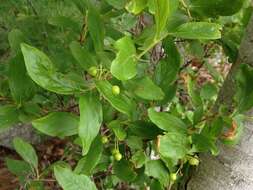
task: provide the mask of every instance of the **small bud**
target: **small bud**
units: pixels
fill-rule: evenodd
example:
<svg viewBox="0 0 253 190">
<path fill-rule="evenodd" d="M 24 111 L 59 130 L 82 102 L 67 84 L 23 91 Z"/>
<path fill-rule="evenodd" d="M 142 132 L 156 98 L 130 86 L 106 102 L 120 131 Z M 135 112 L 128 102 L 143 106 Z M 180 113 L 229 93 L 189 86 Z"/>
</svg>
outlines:
<svg viewBox="0 0 253 190">
<path fill-rule="evenodd" d="M 114 156 L 115 160 L 120 161 L 122 158 L 122 154 L 118 152 L 118 154 L 117 152 Z"/>
<path fill-rule="evenodd" d="M 93 66 L 89 68 L 88 71 L 89 74 L 94 77 L 97 75 L 97 68 L 94 66 Z"/>
<path fill-rule="evenodd" d="M 199 160 L 196 158 L 190 158 L 189 163 L 190 165 L 194 166 L 198 166 L 199 164 Z"/>
</svg>

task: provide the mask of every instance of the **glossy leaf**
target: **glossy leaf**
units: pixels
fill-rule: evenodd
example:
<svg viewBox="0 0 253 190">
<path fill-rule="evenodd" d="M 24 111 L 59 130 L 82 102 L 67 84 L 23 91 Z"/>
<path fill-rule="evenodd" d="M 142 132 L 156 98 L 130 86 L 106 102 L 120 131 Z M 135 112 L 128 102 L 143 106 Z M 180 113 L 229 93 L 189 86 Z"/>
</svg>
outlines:
<svg viewBox="0 0 253 190">
<path fill-rule="evenodd" d="M 188 39 L 194 39 L 207 40 L 211 40 L 220 39 L 221 37 L 221 25 L 215 23 L 201 22 L 189 22 L 181 25 L 177 28 L 170 34 L 172 35 L 179 38 Z"/>
<path fill-rule="evenodd" d="M 168 113 L 160 112 L 156 112 L 153 108 L 149 108 L 148 111 L 148 115 L 151 121 L 155 124 L 160 128 L 168 132 L 174 132 L 185 133 L 187 132 L 186 125 L 183 121 L 176 117 Z"/>
<path fill-rule="evenodd" d="M 190 145 L 188 136 L 184 133 L 176 132 L 169 132 L 164 135 L 159 137 L 160 142 L 160 146 L 158 148 L 159 153 L 163 156 L 163 157 L 168 158 L 175 160 L 184 158 L 184 157 L 188 152 L 190 149 Z"/>
<path fill-rule="evenodd" d="M 221 16 L 229 16 L 234 14 L 239 11 L 242 7 L 245 1 L 246 0 L 232 0 L 234 1 L 226 0 L 215 0 L 211 1 L 201 0 L 190 0 L 190 6 L 192 7 L 192 11 L 194 11 L 202 15 L 210 17 Z"/>
<path fill-rule="evenodd" d="M 89 32 L 93 41 L 94 46 L 96 51 L 98 52 L 103 51 L 104 41 L 104 37 L 105 33 L 104 24 L 100 14 L 97 8 L 88 0 L 89 1 L 88 6 L 88 20 L 87 18 L 88 30 Z"/>
<path fill-rule="evenodd" d="M 53 112 L 43 117 L 32 121 L 32 124 L 34 128 L 47 135 L 57 137 L 64 138 L 62 137 L 71 136 L 77 134 L 77 131 L 79 122 L 79 118 L 76 116 L 70 113 L 66 112 Z"/>
<path fill-rule="evenodd" d="M 22 44 L 21 47 L 22 52 L 24 57 L 26 68 L 29 75 L 38 85 L 47 90 L 61 94 L 70 94 L 79 93 L 83 91 L 84 91 L 84 85 L 78 81 L 75 81 L 69 78 L 61 73 L 57 72 L 57 71 L 50 59 L 44 53 L 37 49 L 33 47 L 26 44 Z"/>
<path fill-rule="evenodd" d="M 99 100 L 94 94 L 89 93 L 80 97 L 79 103 L 80 115 L 80 121 L 78 131 L 79 136 L 81 139 L 82 143 L 83 155 L 87 154 L 90 148 L 91 144 L 97 135 L 101 126 L 103 117 L 102 110 L 102 106 Z"/>
<path fill-rule="evenodd" d="M 64 168 L 60 166 L 55 166 L 54 169 L 54 174 L 56 178 L 57 181 L 64 190 L 88 190 L 86 189 L 93 190 L 97 190 L 96 186 L 95 186 L 94 182 L 91 181 L 90 178 L 84 175 L 79 175 L 74 173 L 68 168 Z"/>
<path fill-rule="evenodd" d="M 127 4 L 126 8 L 128 11 L 134 14 L 138 14 L 145 8 L 147 4 L 147 0 L 132 0 Z"/>
<path fill-rule="evenodd" d="M 118 51 L 116 58 L 113 61 L 111 65 L 111 72 L 113 76 L 120 80 L 128 80 L 132 78 L 137 74 L 137 70 L 136 65 L 137 64 L 136 57 L 136 50 L 133 42 L 131 38 L 132 37 L 126 36 L 116 41 L 115 46 L 115 47 Z"/>
<path fill-rule="evenodd" d="M 84 47 L 83 47 L 77 42 L 73 41 L 70 45 L 70 49 L 73 56 L 81 67 L 86 70 L 88 70 L 90 67 L 98 65 L 97 64 L 97 62 L 93 55 Z"/>
<path fill-rule="evenodd" d="M 34 84 L 29 76 L 27 76 L 25 65 L 21 54 L 19 54 L 11 60 L 9 64 L 8 76 L 9 80 L 9 85 L 11 92 L 13 98 L 17 104 L 21 104 L 30 99 L 33 97 L 35 90 Z"/>
<path fill-rule="evenodd" d="M 8 128 L 13 126 L 15 124 L 19 122 L 19 120 L 18 115 L 19 117 L 18 111 L 16 107 L 12 105 L 7 105 L 3 106 L 0 106 L 0 132 L 2 132 Z"/>
<path fill-rule="evenodd" d="M 108 128 L 112 130 L 117 138 L 117 139 L 121 141 L 125 139 L 127 135 L 126 131 L 125 130 L 122 126 L 119 120 L 115 120 L 113 121 L 108 124 Z"/>
<path fill-rule="evenodd" d="M 155 17 L 156 29 L 156 33 L 155 38 L 158 39 L 160 38 L 163 33 L 167 23 L 169 16 L 177 9 L 179 2 L 178 0 L 169 0 L 171 1 L 165 0 L 154 0 L 154 5 Z"/>
<path fill-rule="evenodd" d="M 38 158 L 36 153 L 34 149 L 31 145 L 20 138 L 19 137 L 15 137 L 17 138 L 14 138 L 13 143 L 15 149 L 18 154 L 28 163 L 35 168 L 39 167 L 38 166 Z"/>
<path fill-rule="evenodd" d="M 122 159 L 124 160 L 122 160 L 118 162 L 114 162 L 113 167 L 113 173 L 119 178 L 124 181 L 130 182 L 134 180 L 137 176 L 136 172 L 133 169 L 133 165 L 132 167 L 131 163 L 126 160 Z"/>
<path fill-rule="evenodd" d="M 147 162 L 146 161 L 145 168 L 145 174 L 159 180 L 162 185 L 167 186 L 169 183 L 169 172 L 166 168 L 161 161 L 162 160 L 151 160 Z"/>
<path fill-rule="evenodd" d="M 236 100 L 238 104 L 238 112 L 244 112 L 250 109 L 253 105 L 253 90 L 252 86 L 253 78 L 253 69 L 248 66 L 244 64 L 240 68 L 236 78 L 237 88 L 238 92 L 237 90 Z"/>
<path fill-rule="evenodd" d="M 103 148 L 102 142 L 100 136 L 97 136 L 92 143 L 90 147 L 90 149 L 86 156 L 79 160 L 77 165 L 74 171 L 75 173 L 80 174 L 84 174 L 89 176 L 92 175 L 92 172 L 101 159 Z"/>
<path fill-rule="evenodd" d="M 149 77 L 141 77 L 143 78 L 139 78 L 131 80 L 127 82 L 127 86 L 129 90 L 139 97 L 143 99 L 150 100 L 161 100 L 163 99 L 165 95 L 161 88 L 156 85 Z"/>
<path fill-rule="evenodd" d="M 114 95 L 112 91 L 112 85 L 107 81 L 97 81 L 96 84 L 96 86 L 99 91 L 105 98 L 105 99 L 109 101 L 114 108 L 130 117 L 134 116 L 133 115 L 133 111 L 135 110 L 135 106 L 134 102 L 130 100 L 127 96 L 122 93 L 118 95 Z"/>
</svg>

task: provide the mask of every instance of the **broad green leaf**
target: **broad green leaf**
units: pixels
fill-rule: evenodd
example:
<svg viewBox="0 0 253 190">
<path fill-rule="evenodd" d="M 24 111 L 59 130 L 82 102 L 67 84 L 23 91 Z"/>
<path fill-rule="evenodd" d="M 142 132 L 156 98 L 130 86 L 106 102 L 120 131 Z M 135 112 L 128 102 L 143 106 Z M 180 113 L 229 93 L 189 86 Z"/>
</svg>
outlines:
<svg viewBox="0 0 253 190">
<path fill-rule="evenodd" d="M 137 168 L 140 168 L 146 163 L 147 157 L 145 154 L 142 150 L 135 152 L 132 156 L 131 160 L 134 164 L 136 169 Z"/>
<path fill-rule="evenodd" d="M 150 186 L 150 190 L 164 190 L 164 188 L 160 182 L 158 180 L 152 179 Z"/>
<path fill-rule="evenodd" d="M 162 185 L 167 186 L 169 183 L 169 172 L 163 164 L 161 160 L 151 160 L 147 162 L 146 161 L 145 168 L 145 174 L 159 180 Z"/>
<path fill-rule="evenodd" d="M 225 16 L 229 16 L 234 14 L 238 12 L 242 7 L 245 1 L 246 0 L 232 0 L 234 1 L 228 0 L 214 0 L 210 1 L 202 0 L 190 0 L 190 4 L 191 10 L 196 12 L 200 14 L 201 15 L 210 16 L 208 17 Z"/>
<path fill-rule="evenodd" d="M 148 111 L 148 115 L 151 121 L 155 124 L 160 128 L 168 132 L 172 132 L 186 133 L 187 131 L 186 125 L 183 121 L 176 117 L 168 113 L 161 112 L 157 112 L 153 109 L 155 108 L 149 108 Z"/>
<path fill-rule="evenodd" d="M 192 103 L 192 105 L 196 108 L 203 105 L 199 90 L 197 87 L 196 81 L 194 80 L 189 76 L 188 75 L 187 82 L 187 90 L 190 97 L 190 99 Z"/>
<path fill-rule="evenodd" d="M 184 158 L 184 157 L 188 152 L 190 149 L 190 145 L 188 136 L 184 133 L 176 132 L 169 132 L 164 135 L 159 137 L 160 142 L 160 146 L 158 148 L 159 153 L 163 156 L 163 157 L 168 158 L 175 160 Z"/>
<path fill-rule="evenodd" d="M 137 176 L 136 172 L 134 171 L 133 167 L 129 161 L 122 159 L 124 160 L 122 160 L 118 162 L 114 162 L 113 165 L 113 173 L 120 179 L 124 181 L 129 182 L 133 181 Z"/>
<path fill-rule="evenodd" d="M 38 158 L 34 149 L 31 145 L 20 138 L 19 137 L 15 137 L 17 138 L 14 138 L 13 143 L 15 149 L 18 154 L 28 163 L 35 168 L 39 167 L 38 166 Z"/>
<path fill-rule="evenodd" d="M 92 182 L 90 178 L 84 175 L 80 175 L 76 174 L 73 172 L 68 168 L 64 168 L 60 166 L 55 166 L 54 169 L 54 174 L 56 178 L 57 181 L 63 189 L 64 190 L 97 190 L 96 186 L 95 186 L 94 182 Z"/>
<path fill-rule="evenodd" d="M 92 175 L 92 172 L 100 160 L 100 159 L 102 155 L 103 147 L 102 142 L 100 136 L 97 136 L 92 143 L 89 151 L 86 156 L 79 160 L 77 165 L 74 171 L 75 173 L 80 174 L 84 174 L 89 176 Z"/>
<path fill-rule="evenodd" d="M 171 39 L 166 39 L 164 43 L 164 48 L 166 55 L 165 59 L 162 59 L 158 64 L 155 71 L 155 76 L 154 76 L 156 84 L 158 84 L 162 89 L 166 89 L 166 87 L 172 84 L 176 79 L 181 63 L 181 58 L 177 48 L 175 45 L 173 40 Z"/>
<path fill-rule="evenodd" d="M 62 16 L 56 15 L 58 16 L 51 17 L 48 19 L 48 23 L 55 26 L 61 27 L 65 29 L 70 29 L 74 32 L 80 32 L 80 27 L 79 23 L 75 21 L 71 18 L 66 16 Z"/>
<path fill-rule="evenodd" d="M 20 44 L 27 41 L 26 40 L 26 39 L 22 31 L 18 29 L 14 29 L 10 31 L 8 35 L 8 39 L 12 52 L 16 54 L 17 53 L 20 51 Z"/>
<path fill-rule="evenodd" d="M 104 41 L 105 30 L 104 27 L 103 19 L 102 19 L 100 14 L 96 7 L 88 0 L 89 1 L 88 6 L 88 17 L 87 22 L 88 26 L 88 30 L 90 34 L 93 41 L 94 46 L 96 51 L 98 52 L 103 51 Z"/>
<path fill-rule="evenodd" d="M 220 39 L 221 37 L 221 29 L 222 29 L 221 25 L 215 23 L 201 22 L 190 22 L 181 25 L 172 32 L 171 35 L 172 35 L 179 38 L 190 39 L 211 40 Z"/>
<path fill-rule="evenodd" d="M 115 47 L 118 51 L 116 58 L 113 61 L 111 65 L 111 72 L 113 76 L 120 80 L 125 81 L 123 80 L 128 80 L 134 77 L 137 73 L 137 61 L 135 55 L 136 57 L 136 49 L 134 43 L 131 38 L 132 37 L 126 36 L 117 41 L 116 40 Z"/>
<path fill-rule="evenodd" d="M 215 141 L 217 140 L 213 139 L 212 139 L 202 134 L 193 134 L 192 137 L 193 146 L 192 149 L 193 152 L 208 152 L 209 150 L 211 151 L 213 155 L 217 155 L 219 151 L 216 145 L 215 146 Z"/>
<path fill-rule="evenodd" d="M 126 3 L 127 3 L 127 0 L 106 0 L 106 2 L 112 6 L 117 9 L 123 9 L 124 8 Z"/>
<path fill-rule="evenodd" d="M 151 122 L 143 121 L 137 121 L 130 124 L 128 130 L 129 130 L 128 133 L 139 137 L 139 138 L 148 139 L 155 139 L 158 135 L 162 134 L 163 130 L 162 130 L 152 123 Z"/>
<path fill-rule="evenodd" d="M 237 109 L 239 113 L 245 112 L 251 108 L 252 108 L 253 104 L 253 90 L 252 86 L 253 78 L 253 69 L 245 64 L 243 64 L 240 68 L 236 76 L 237 91 L 236 98 L 238 105 Z"/>
<path fill-rule="evenodd" d="M 210 100 L 216 97 L 218 92 L 218 90 L 216 86 L 214 84 L 210 83 L 206 83 L 206 84 L 202 86 L 200 93 L 201 98 L 206 100 Z"/>
<path fill-rule="evenodd" d="M 126 131 L 125 130 L 122 126 L 119 120 L 115 120 L 113 121 L 108 124 L 108 128 L 112 130 L 117 138 L 117 139 L 121 141 L 125 139 L 127 135 Z"/>
<path fill-rule="evenodd" d="M 135 110 L 135 103 L 128 98 L 127 96 L 122 93 L 121 93 L 118 95 L 114 95 L 112 91 L 112 85 L 107 81 L 97 81 L 96 84 L 96 86 L 99 91 L 105 98 L 105 99 L 109 101 L 114 108 L 123 113 L 129 116 L 129 117 L 133 117 L 133 113 Z"/>
<path fill-rule="evenodd" d="M 149 77 L 145 76 L 145 77 L 129 80 L 126 84 L 129 90 L 139 97 L 143 99 L 150 100 L 161 100 L 163 99 L 165 95 L 161 88 L 156 85 Z"/>
<path fill-rule="evenodd" d="M 177 0 L 169 0 L 171 1 L 165 0 L 152 0 L 156 2 L 153 3 L 154 6 L 155 16 L 156 29 L 156 33 L 155 37 L 156 39 L 160 39 L 163 33 L 167 23 L 169 17 L 178 7 L 179 1 Z"/>
<path fill-rule="evenodd" d="M 130 150 L 141 150 L 143 147 L 143 143 L 142 139 L 137 136 L 127 136 L 126 143 L 127 141 L 127 145 L 132 149 Z"/>
<path fill-rule="evenodd" d="M 147 4 L 147 0 L 132 0 L 126 5 L 126 9 L 130 12 L 137 15 L 138 14 L 142 12 L 145 8 Z"/>
<path fill-rule="evenodd" d="M 57 72 L 57 71 L 50 59 L 44 53 L 37 49 L 33 47 L 26 44 L 21 44 L 21 48 L 24 58 L 27 71 L 30 77 L 40 86 L 50 91 L 61 94 L 70 94 L 79 93 L 84 91 L 84 85 L 79 81 L 75 81 L 71 79 L 66 77 L 64 74 Z"/>
<path fill-rule="evenodd" d="M 98 65 L 97 64 L 97 62 L 93 55 L 84 47 L 81 46 L 78 42 L 74 41 L 70 44 L 70 49 L 73 56 L 81 67 L 86 70 L 88 70 L 90 67 Z"/>
<path fill-rule="evenodd" d="M 17 104 L 21 104 L 30 99 L 33 97 L 35 88 L 34 85 L 34 84 L 29 76 L 27 75 L 25 66 L 23 58 L 21 54 L 19 54 L 13 58 L 9 63 L 8 77 L 9 85 L 11 92 L 13 98 Z"/>
<path fill-rule="evenodd" d="M 103 117 L 102 106 L 98 97 L 91 93 L 88 93 L 80 97 L 79 101 L 80 117 L 80 121 L 78 131 L 79 137 L 81 138 L 83 155 L 87 154 L 90 148 L 91 144 L 97 135 L 101 126 Z"/>
<path fill-rule="evenodd" d="M 11 105 L 6 105 L 4 106 L 0 106 L 0 132 L 1 132 L 19 122 L 19 115 L 18 111 L 16 107 Z"/>
<path fill-rule="evenodd" d="M 47 135 L 57 137 L 64 138 L 62 137 L 71 136 L 77 134 L 77 132 L 79 121 L 79 117 L 67 112 L 51 112 L 53 113 L 49 113 L 48 115 L 38 119 L 32 121 L 32 124 L 34 128 Z"/>
<path fill-rule="evenodd" d="M 5 161 L 5 163 L 9 171 L 13 174 L 17 176 L 18 176 L 20 182 L 23 183 L 25 182 L 27 176 L 32 173 L 32 172 L 31 168 L 29 164 L 23 161 L 19 160 L 15 160 L 10 158 L 6 158 Z"/>
</svg>

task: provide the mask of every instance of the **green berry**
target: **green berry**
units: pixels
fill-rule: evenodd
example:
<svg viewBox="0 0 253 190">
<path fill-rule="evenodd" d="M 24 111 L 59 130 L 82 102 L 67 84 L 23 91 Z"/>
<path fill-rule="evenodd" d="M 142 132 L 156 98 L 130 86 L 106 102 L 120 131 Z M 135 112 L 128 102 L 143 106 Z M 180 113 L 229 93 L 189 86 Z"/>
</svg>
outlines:
<svg viewBox="0 0 253 190">
<path fill-rule="evenodd" d="M 189 160 L 189 164 L 193 166 L 198 166 L 199 164 L 199 160 L 196 158 L 192 158 Z"/>
<path fill-rule="evenodd" d="M 120 150 L 114 149 L 111 151 L 112 155 L 114 155 L 120 152 L 118 151 Z"/>
<path fill-rule="evenodd" d="M 98 71 L 97 72 L 97 68 L 94 66 L 93 66 L 88 69 L 88 73 L 92 76 L 96 76 Z"/>
<path fill-rule="evenodd" d="M 120 161 L 122 158 L 122 154 L 118 152 L 114 155 L 115 160 Z"/>
<path fill-rule="evenodd" d="M 109 143 L 107 142 L 109 141 L 108 138 L 105 136 L 103 136 L 101 140 L 103 144 Z"/>
<path fill-rule="evenodd" d="M 175 173 L 171 173 L 170 176 L 170 180 L 172 181 L 176 181 L 177 177 L 177 174 Z"/>
<path fill-rule="evenodd" d="M 112 93 L 115 95 L 119 95 L 120 93 L 120 87 L 116 85 L 112 86 Z"/>
</svg>

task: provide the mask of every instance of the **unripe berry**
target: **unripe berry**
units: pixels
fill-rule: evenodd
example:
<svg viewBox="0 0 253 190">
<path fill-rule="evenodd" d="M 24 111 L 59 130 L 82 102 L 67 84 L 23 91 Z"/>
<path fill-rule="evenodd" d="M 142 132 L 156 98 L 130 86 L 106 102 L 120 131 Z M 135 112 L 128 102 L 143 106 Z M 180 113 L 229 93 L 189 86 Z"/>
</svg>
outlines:
<svg viewBox="0 0 253 190">
<path fill-rule="evenodd" d="M 88 71 L 89 74 L 94 77 L 97 75 L 97 71 L 98 72 L 96 67 L 94 66 L 93 66 L 89 68 Z"/>
<path fill-rule="evenodd" d="M 114 156 L 115 160 L 120 161 L 122 158 L 122 154 L 118 152 L 118 154 L 117 152 Z"/>
<path fill-rule="evenodd" d="M 116 85 L 112 86 L 112 93 L 115 95 L 119 95 L 120 93 L 120 87 Z"/>
<path fill-rule="evenodd" d="M 199 164 L 199 160 L 196 158 L 192 158 L 189 160 L 189 164 L 193 166 L 198 166 Z"/>
<path fill-rule="evenodd" d="M 171 173 L 170 176 L 170 180 L 172 181 L 176 181 L 177 177 L 177 174 L 175 173 Z"/>
<path fill-rule="evenodd" d="M 120 150 L 114 149 L 111 151 L 112 155 L 114 155 L 120 152 L 118 151 Z"/>
<path fill-rule="evenodd" d="M 101 140 L 103 144 L 109 143 L 107 142 L 109 141 L 108 138 L 105 136 L 103 136 Z"/>
</svg>

